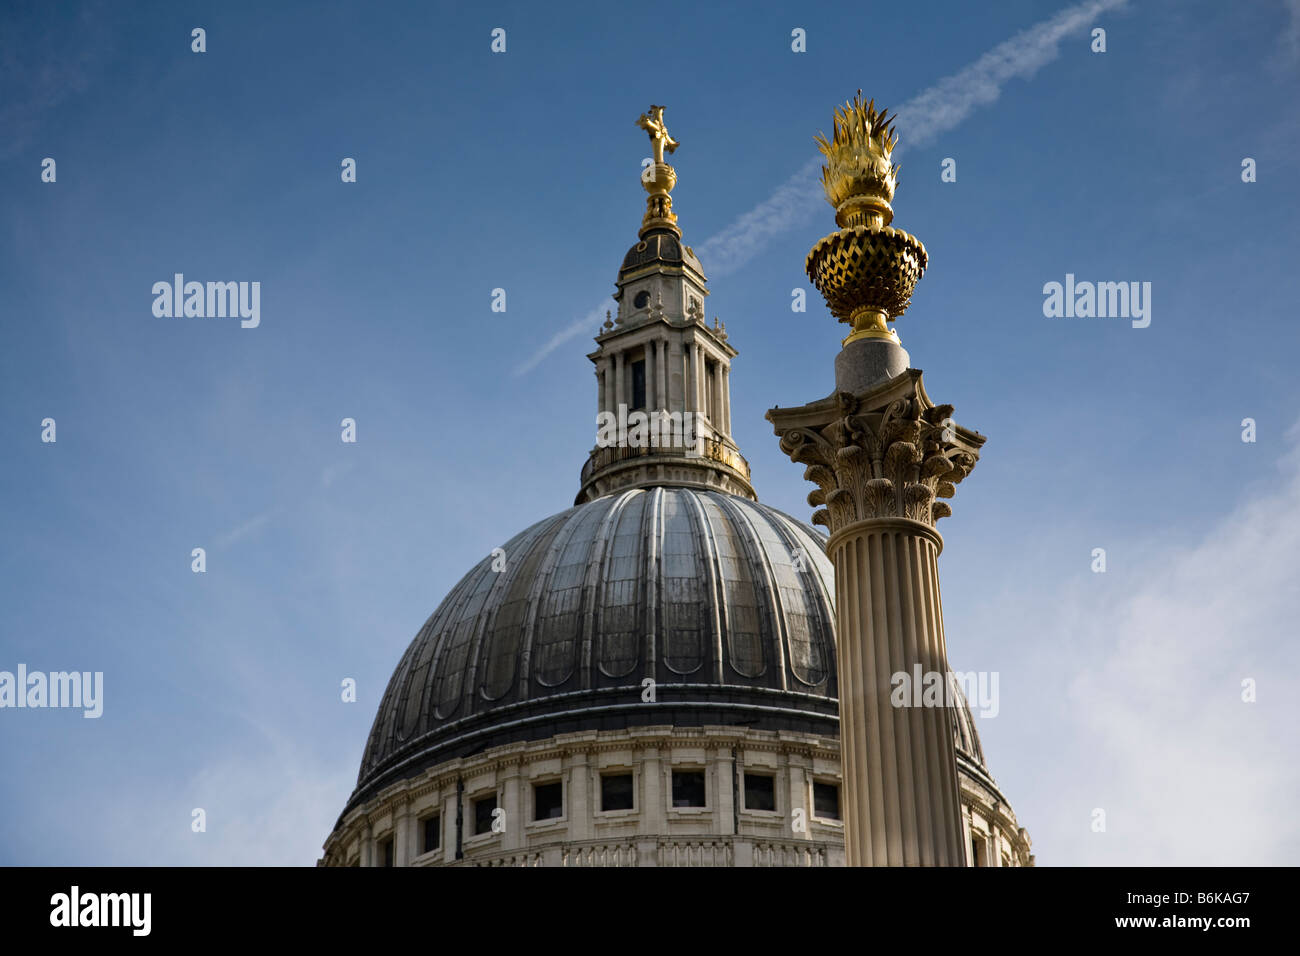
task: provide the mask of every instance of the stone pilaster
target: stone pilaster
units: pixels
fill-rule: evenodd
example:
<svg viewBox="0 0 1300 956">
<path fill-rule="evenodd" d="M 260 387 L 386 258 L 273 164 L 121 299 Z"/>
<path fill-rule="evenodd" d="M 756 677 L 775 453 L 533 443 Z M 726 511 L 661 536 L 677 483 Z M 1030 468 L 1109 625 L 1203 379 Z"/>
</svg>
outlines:
<svg viewBox="0 0 1300 956">
<path fill-rule="evenodd" d="M 503 850 L 513 850 L 522 848 L 525 842 L 526 824 L 531 818 L 531 808 L 527 804 L 532 796 L 526 780 L 521 780 L 521 764 L 515 759 L 506 764 L 498 774 L 501 785 L 501 805 L 505 811 L 505 828 L 500 845 Z"/>
<path fill-rule="evenodd" d="M 625 373 L 625 357 L 623 352 L 619 351 L 614 354 L 615 371 L 614 401 L 611 410 L 616 413 L 620 404 L 626 404 Z"/>
<path fill-rule="evenodd" d="M 411 858 L 416 854 L 411 852 L 409 819 L 410 813 L 409 799 L 399 797 L 394 803 L 392 823 L 394 846 L 394 866 L 408 866 Z"/>
<path fill-rule="evenodd" d="M 951 712 L 946 695 L 948 669 L 937 570 L 942 541 L 934 524 L 952 511 L 946 501 L 974 466 L 985 438 L 952 422 L 952 406 L 935 406 L 926 395 L 919 370 L 910 369 L 857 395 L 842 392 L 803 407 L 768 411 L 784 452 L 806 466 L 805 477 L 818 486 L 807 499 L 817 508 L 812 520 L 832 532 L 826 548 L 835 566 L 838 666 L 846 853 L 848 865 L 964 865 L 965 859 Z M 941 698 L 916 707 L 921 687 L 894 706 L 895 674 L 913 678 L 935 674 Z"/>
<path fill-rule="evenodd" d="M 657 340 L 651 344 L 656 354 L 657 400 L 653 410 L 657 411 L 669 408 L 671 401 L 667 387 L 667 367 L 668 359 L 667 342 L 663 340 Z"/>
<path fill-rule="evenodd" d="M 574 841 L 588 840 L 593 836 L 591 824 L 593 812 L 592 774 L 587 751 L 578 750 L 568 760 L 568 774 L 566 812 L 569 822 L 568 831 Z M 600 797 L 596 793 L 595 800 Z"/>
</svg>

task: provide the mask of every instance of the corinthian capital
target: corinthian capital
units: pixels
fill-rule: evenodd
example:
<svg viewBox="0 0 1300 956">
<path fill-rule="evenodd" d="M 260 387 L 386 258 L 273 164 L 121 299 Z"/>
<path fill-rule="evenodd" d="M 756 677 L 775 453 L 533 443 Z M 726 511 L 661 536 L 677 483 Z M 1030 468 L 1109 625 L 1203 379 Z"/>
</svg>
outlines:
<svg viewBox="0 0 1300 956">
<path fill-rule="evenodd" d="M 809 504 L 817 508 L 811 520 L 834 533 L 856 522 L 872 518 L 907 518 L 934 527 L 939 518 L 952 514 L 947 502 L 955 493 L 955 486 L 973 470 L 985 437 L 952 422 L 952 405 L 934 405 L 925 393 L 919 370 L 909 369 L 888 382 L 857 396 L 842 392 L 800 408 L 768 410 L 767 416 L 780 440 L 780 447 L 793 461 L 805 464 L 805 478 L 819 486 L 808 495 Z"/>
</svg>

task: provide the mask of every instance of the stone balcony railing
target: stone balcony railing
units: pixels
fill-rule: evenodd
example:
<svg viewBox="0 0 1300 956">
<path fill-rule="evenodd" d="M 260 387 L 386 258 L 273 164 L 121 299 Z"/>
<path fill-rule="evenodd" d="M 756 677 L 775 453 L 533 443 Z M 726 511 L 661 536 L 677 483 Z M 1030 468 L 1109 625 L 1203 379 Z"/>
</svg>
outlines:
<svg viewBox="0 0 1300 956">
<path fill-rule="evenodd" d="M 716 837 L 665 837 L 637 840 L 568 842 L 503 854 L 466 859 L 457 865 L 522 867 L 537 866 L 597 867 L 603 866 L 724 867 L 743 865 L 769 867 L 820 867 L 832 865 L 830 844 L 807 840 L 774 840 L 757 837 L 720 836 Z"/>
<path fill-rule="evenodd" d="M 705 438 L 701 440 L 700 454 L 689 454 L 683 447 L 662 446 L 658 447 L 615 445 L 594 448 L 581 470 L 580 483 L 585 485 L 589 478 L 599 470 L 619 463 L 652 456 L 678 459 L 689 462 L 716 462 L 727 466 L 749 480 L 750 476 L 750 467 L 746 459 L 721 440 Z"/>
</svg>

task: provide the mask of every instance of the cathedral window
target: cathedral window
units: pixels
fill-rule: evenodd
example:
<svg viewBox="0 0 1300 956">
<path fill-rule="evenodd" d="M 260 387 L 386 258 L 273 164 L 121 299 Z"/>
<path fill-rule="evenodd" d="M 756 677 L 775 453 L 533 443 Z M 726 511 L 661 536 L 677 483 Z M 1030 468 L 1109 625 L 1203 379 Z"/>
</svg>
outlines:
<svg viewBox="0 0 1300 956">
<path fill-rule="evenodd" d="M 823 819 L 840 820 L 840 788 L 836 783 L 814 782 L 813 789 L 814 815 Z"/>
<path fill-rule="evenodd" d="M 631 410 L 644 410 L 646 406 L 646 363 L 643 359 L 631 363 L 632 400 L 631 405 Z"/>
<path fill-rule="evenodd" d="M 633 774 L 628 773 L 601 775 L 601 811 L 632 810 L 634 806 Z"/>
<path fill-rule="evenodd" d="M 560 781 L 534 784 L 534 820 L 545 820 L 563 817 L 563 786 Z"/>
<path fill-rule="evenodd" d="M 672 775 L 672 793 L 673 807 L 706 807 L 706 800 L 705 775 L 703 770 L 673 770 Z"/>
<path fill-rule="evenodd" d="M 776 812 L 775 791 L 775 779 L 771 774 L 752 773 L 747 770 L 744 774 L 744 809 L 749 810 L 754 810 Z"/>
<path fill-rule="evenodd" d="M 491 833 L 494 813 L 497 808 L 497 799 L 495 793 L 473 801 L 474 815 L 474 835 Z"/>
<path fill-rule="evenodd" d="M 383 867 L 392 867 L 395 865 L 394 860 L 394 842 L 392 838 L 384 839 L 380 845 L 380 865 Z"/>
<path fill-rule="evenodd" d="M 422 852 L 427 853 L 440 848 L 441 826 L 440 814 L 436 814 L 424 818 L 421 822 L 423 834 Z"/>
</svg>

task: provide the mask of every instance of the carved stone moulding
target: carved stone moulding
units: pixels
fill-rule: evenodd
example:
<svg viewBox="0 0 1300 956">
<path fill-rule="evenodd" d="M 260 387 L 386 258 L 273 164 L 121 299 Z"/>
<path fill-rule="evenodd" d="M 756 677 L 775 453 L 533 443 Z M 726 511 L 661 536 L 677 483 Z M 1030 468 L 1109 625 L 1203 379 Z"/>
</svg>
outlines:
<svg viewBox="0 0 1300 956">
<path fill-rule="evenodd" d="M 859 521 L 881 518 L 907 519 L 933 528 L 939 519 L 952 513 L 945 500 L 955 495 L 955 486 L 973 470 L 985 437 L 953 423 L 951 405 L 934 405 L 925 393 L 918 370 L 911 369 L 861 396 L 839 393 L 801 408 L 770 410 L 767 415 L 780 439 L 780 447 L 792 460 L 805 464 L 805 478 L 817 485 L 807 500 L 816 509 L 811 520 L 835 533 Z"/>
</svg>

